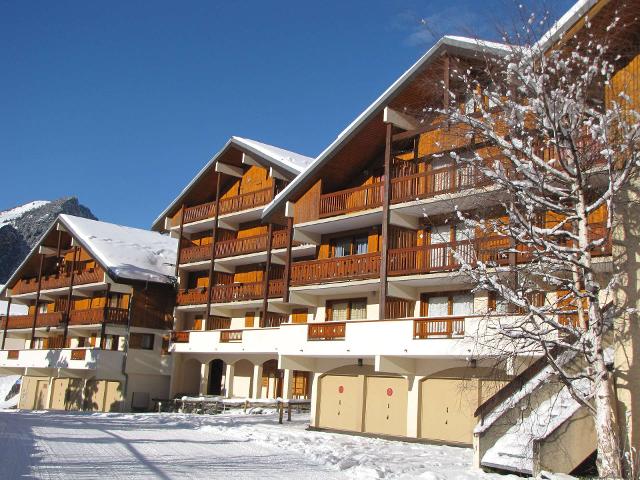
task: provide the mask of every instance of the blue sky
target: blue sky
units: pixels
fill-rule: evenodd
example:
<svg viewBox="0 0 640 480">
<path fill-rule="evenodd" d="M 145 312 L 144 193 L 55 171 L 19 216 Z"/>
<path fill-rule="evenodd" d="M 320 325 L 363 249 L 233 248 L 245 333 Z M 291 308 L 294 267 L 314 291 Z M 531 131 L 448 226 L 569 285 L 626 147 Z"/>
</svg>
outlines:
<svg viewBox="0 0 640 480">
<path fill-rule="evenodd" d="M 209 1 L 58 1 L 0 1 L 0 211 L 32 200 L 46 200 L 74 194 L 102 220 L 146 228 L 231 134 L 248 137 L 315 157 L 340 131 L 443 34 L 473 34 L 495 39 L 498 24 L 508 23 L 514 18 L 517 2 L 506 0 L 393 0 L 300 2 L 291 0 L 219 2 Z M 573 2 L 562 0 L 551 3 L 560 15 Z"/>
</svg>

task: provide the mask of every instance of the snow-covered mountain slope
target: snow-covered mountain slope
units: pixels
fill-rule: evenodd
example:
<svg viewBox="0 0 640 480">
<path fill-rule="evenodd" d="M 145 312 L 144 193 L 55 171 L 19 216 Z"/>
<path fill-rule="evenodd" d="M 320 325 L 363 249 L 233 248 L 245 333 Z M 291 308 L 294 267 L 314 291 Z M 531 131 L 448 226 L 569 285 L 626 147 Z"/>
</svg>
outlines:
<svg viewBox="0 0 640 480">
<path fill-rule="evenodd" d="M 97 219 L 88 208 L 80 204 L 74 196 L 51 201 L 35 201 L 0 212 L 0 283 L 5 282 L 26 256 L 42 235 L 59 215 L 63 213 L 91 219 Z"/>
</svg>

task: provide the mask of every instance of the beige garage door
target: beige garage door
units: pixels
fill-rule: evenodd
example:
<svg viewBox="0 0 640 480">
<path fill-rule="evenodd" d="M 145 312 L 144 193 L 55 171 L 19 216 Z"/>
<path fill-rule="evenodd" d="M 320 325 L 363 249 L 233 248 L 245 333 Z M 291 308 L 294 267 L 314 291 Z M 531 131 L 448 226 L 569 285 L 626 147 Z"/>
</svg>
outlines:
<svg viewBox="0 0 640 480">
<path fill-rule="evenodd" d="M 474 412 L 478 405 L 478 382 L 474 380 L 450 379 L 427 379 L 422 382 L 421 390 L 420 407 L 421 418 L 420 425 L 420 437 L 429 440 L 453 443 L 472 444 L 472 432 L 477 422 L 474 416 Z"/>
<path fill-rule="evenodd" d="M 365 426 L 364 432 L 398 436 L 406 436 L 407 416 L 408 384 L 407 380 L 403 378 L 370 376 L 366 378 Z"/>
<path fill-rule="evenodd" d="M 363 387 L 364 377 L 340 375 L 325 375 L 319 379 L 319 417 L 318 426 L 322 428 L 328 428 L 361 432 L 363 397 Z"/>
</svg>

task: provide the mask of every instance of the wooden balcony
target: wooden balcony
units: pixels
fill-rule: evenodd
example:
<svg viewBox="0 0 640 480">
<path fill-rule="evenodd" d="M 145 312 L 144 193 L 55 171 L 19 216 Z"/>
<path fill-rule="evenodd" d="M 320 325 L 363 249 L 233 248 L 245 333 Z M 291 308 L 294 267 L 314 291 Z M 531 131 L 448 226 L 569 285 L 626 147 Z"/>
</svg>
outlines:
<svg viewBox="0 0 640 480">
<path fill-rule="evenodd" d="M 188 331 L 176 331 L 172 332 L 172 342 L 175 343 L 188 343 L 190 338 L 190 332 Z"/>
<path fill-rule="evenodd" d="M 224 330 L 220 332 L 220 343 L 237 343 L 242 342 L 243 330 Z"/>
<path fill-rule="evenodd" d="M 85 360 L 86 358 L 86 353 L 87 353 L 86 349 L 73 349 L 71 352 L 71 360 Z"/>
<path fill-rule="evenodd" d="M 291 283 L 294 285 L 305 285 L 319 283 L 326 281 L 354 280 L 363 279 L 374 278 L 379 276 L 380 263 L 380 252 L 374 252 L 365 254 L 331 258 L 326 259 L 297 262 L 292 264 L 291 275 Z"/>
<path fill-rule="evenodd" d="M 237 283 L 233 283 L 225 285 L 217 285 L 213 287 L 211 295 L 211 303 L 227 303 L 236 301 L 253 300 L 257 300 L 263 298 L 264 282 L 260 281 L 259 282 Z M 181 306 L 190 305 L 203 305 L 207 303 L 207 287 L 178 292 L 177 304 Z M 284 284 L 283 280 L 271 280 L 269 283 L 269 297 L 281 297 L 284 292 Z"/>
<path fill-rule="evenodd" d="M 62 312 L 49 312 L 45 313 L 38 313 L 36 328 L 41 327 L 57 327 L 62 321 L 63 316 Z M 7 329 L 32 329 L 34 317 L 32 313 L 28 315 L 10 315 Z M 5 328 L 6 317 L 2 316 L 0 319 L 0 330 Z"/>
<path fill-rule="evenodd" d="M 457 166 L 452 166 L 406 176 L 396 177 L 391 180 L 391 203 L 399 203 L 433 197 L 438 195 L 455 193 L 467 190 L 486 186 L 490 183 L 487 178 L 471 166 Z"/>
<path fill-rule="evenodd" d="M 460 337 L 464 336 L 465 318 L 463 317 L 443 317 L 439 318 L 426 318 L 414 319 L 414 339 L 439 338 L 447 338 Z"/>
<path fill-rule="evenodd" d="M 216 247 L 216 258 L 223 258 L 259 252 L 267 250 L 268 235 L 256 235 L 253 236 L 217 242 Z M 212 244 L 203 246 L 195 246 L 181 249 L 180 254 L 180 264 L 186 264 L 201 261 L 208 261 L 211 257 Z M 288 230 L 281 230 L 273 233 L 272 238 L 272 248 L 285 248 L 288 240 Z"/>
<path fill-rule="evenodd" d="M 382 205 L 382 198 L 383 188 L 382 183 L 372 183 L 374 184 L 365 185 L 338 191 L 321 195 L 319 212 L 320 218 L 322 218 L 344 214 L 379 207 Z"/>
<path fill-rule="evenodd" d="M 209 317 L 206 326 L 206 330 L 218 330 L 229 329 L 231 324 L 231 319 L 222 317 Z"/>
<path fill-rule="evenodd" d="M 325 322 L 321 323 L 312 323 L 308 325 L 308 341 L 319 341 L 344 340 L 346 332 L 346 323 L 342 322 Z"/>
<path fill-rule="evenodd" d="M 225 198 L 219 200 L 219 215 L 246 210 L 266 205 L 273 199 L 273 187 L 263 189 L 252 192 Z M 206 203 L 184 209 L 184 222 L 185 224 L 207 219 L 214 217 L 216 213 L 215 202 Z"/>
<path fill-rule="evenodd" d="M 261 328 L 275 328 L 288 321 L 288 315 L 284 314 L 280 314 L 271 312 L 267 312 L 266 320 L 261 319 Z"/>
<path fill-rule="evenodd" d="M 457 270 L 461 265 L 462 258 L 473 265 L 479 260 L 488 263 L 493 263 L 497 265 L 506 265 L 509 261 L 508 249 L 510 244 L 508 238 L 496 236 L 479 239 L 443 243 L 398 249 L 389 250 L 389 275 L 408 275 Z"/>
<path fill-rule="evenodd" d="M 74 310 L 70 312 L 70 325 L 83 325 L 100 324 L 104 322 L 114 324 L 118 324 L 123 325 L 127 324 L 128 316 L 128 309 L 109 307 L 107 308 L 94 308 L 82 310 Z"/>
<path fill-rule="evenodd" d="M 96 268 L 77 273 L 74 275 L 74 285 L 81 285 L 102 282 L 104 279 L 104 270 L 98 266 Z M 55 274 L 42 277 L 41 290 L 45 290 L 69 287 L 71 282 L 71 274 Z M 18 295 L 20 294 L 36 292 L 38 287 L 38 283 L 37 278 L 26 278 L 18 281 L 12 289 L 12 294 Z"/>
<path fill-rule="evenodd" d="M 20 351 L 21 350 L 8 350 L 7 353 L 7 358 L 11 360 L 15 360 L 19 359 Z"/>
</svg>

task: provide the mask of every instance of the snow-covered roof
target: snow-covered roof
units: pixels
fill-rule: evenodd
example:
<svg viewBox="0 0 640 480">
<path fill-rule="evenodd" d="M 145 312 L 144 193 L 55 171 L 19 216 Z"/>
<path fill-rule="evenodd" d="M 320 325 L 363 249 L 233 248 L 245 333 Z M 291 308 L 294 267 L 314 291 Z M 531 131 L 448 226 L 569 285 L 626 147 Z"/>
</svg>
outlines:
<svg viewBox="0 0 640 480">
<path fill-rule="evenodd" d="M 152 225 L 152 229 L 159 229 L 164 219 L 180 202 L 183 198 L 203 175 L 212 168 L 215 163 L 229 148 L 233 146 L 249 154 L 254 156 L 256 160 L 264 162 L 269 166 L 272 166 L 286 170 L 294 177 L 306 169 L 309 165 L 313 163 L 314 159 L 291 151 L 246 138 L 232 136 L 225 144 L 205 165 L 178 195 L 163 211 L 154 221 Z"/>
<path fill-rule="evenodd" d="M 596 4 L 600 0 L 578 0 L 559 20 L 554 23 L 551 27 L 536 43 L 536 47 L 542 50 L 546 50 L 551 47 L 554 43 Z"/>
<path fill-rule="evenodd" d="M 263 209 L 263 218 L 270 216 L 304 183 L 307 178 L 318 172 L 331 157 L 346 144 L 357 131 L 373 117 L 381 112 L 389 102 L 423 67 L 439 57 L 440 53 L 445 49 L 457 49 L 472 52 L 484 52 L 494 54 L 506 54 L 509 50 L 508 45 L 459 36 L 444 36 L 432 47 L 354 120 L 337 137 L 308 167 L 304 172 L 299 175 L 282 191 L 279 196 Z"/>
<path fill-rule="evenodd" d="M 155 232 L 62 214 L 58 220 L 68 228 L 70 234 L 75 237 L 108 272 L 115 279 L 123 280 L 144 281 L 159 283 L 171 283 L 174 275 L 178 241 L 174 238 Z"/>
<path fill-rule="evenodd" d="M 167 284 L 173 283 L 177 253 L 177 239 L 155 232 L 64 214 L 60 214 L 57 219 L 43 235 L 29 254 L 8 280 L 7 285 L 12 284 L 26 263 L 38 250 L 42 242 L 56 227 L 59 222 L 69 233 L 107 272 L 114 281 L 126 283 L 130 281 L 140 281 Z M 0 298 L 4 295 L 5 287 L 0 287 Z"/>
</svg>

